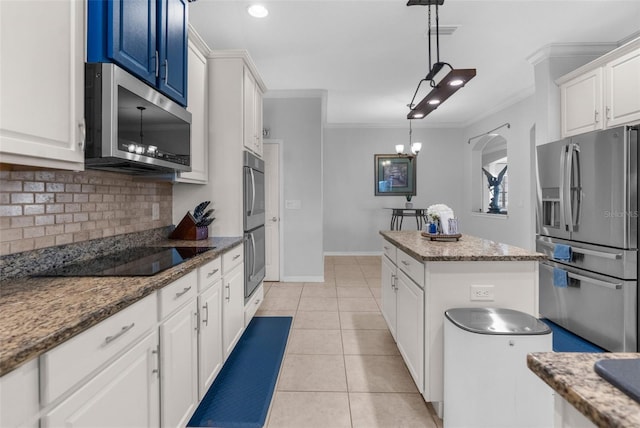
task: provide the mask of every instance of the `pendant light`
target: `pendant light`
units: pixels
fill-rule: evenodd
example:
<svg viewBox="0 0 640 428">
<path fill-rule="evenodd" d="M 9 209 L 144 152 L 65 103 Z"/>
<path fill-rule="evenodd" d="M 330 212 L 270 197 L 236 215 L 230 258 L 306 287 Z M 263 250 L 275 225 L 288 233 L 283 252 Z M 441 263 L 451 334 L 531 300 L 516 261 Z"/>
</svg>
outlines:
<svg viewBox="0 0 640 428">
<path fill-rule="evenodd" d="M 417 157 L 422 147 L 422 142 L 412 142 L 412 127 L 411 125 L 412 123 L 410 118 L 409 122 L 410 126 L 409 133 L 409 148 L 412 154 L 404 154 L 404 144 L 399 144 L 395 145 L 396 154 L 400 157 L 406 157 L 412 159 L 415 157 Z"/>
<path fill-rule="evenodd" d="M 409 105 L 410 111 L 407 116 L 407 119 L 419 119 L 423 118 L 435 109 L 476 75 L 476 69 L 454 69 L 450 64 L 440 61 L 439 48 L 439 24 L 438 7 L 444 3 L 444 0 L 409 0 L 406 6 L 412 6 L 416 5 L 428 7 L 428 47 L 429 71 L 425 78 L 420 81 Z M 436 25 L 435 29 L 436 45 L 436 62 L 432 64 L 431 43 L 431 5 L 435 6 L 435 17 Z M 432 89 L 419 103 L 414 104 L 415 98 L 423 82 L 428 82 Z M 445 66 L 449 67 L 450 71 L 440 82 L 436 83 L 434 79 L 436 76 Z"/>
</svg>

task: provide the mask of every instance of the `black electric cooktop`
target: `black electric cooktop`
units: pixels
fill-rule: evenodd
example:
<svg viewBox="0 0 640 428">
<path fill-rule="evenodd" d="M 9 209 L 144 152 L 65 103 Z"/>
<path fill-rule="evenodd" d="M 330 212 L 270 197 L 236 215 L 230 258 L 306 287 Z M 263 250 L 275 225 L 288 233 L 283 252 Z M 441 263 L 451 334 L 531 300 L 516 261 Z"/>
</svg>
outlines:
<svg viewBox="0 0 640 428">
<path fill-rule="evenodd" d="M 181 263 L 197 255 L 215 248 L 216 247 L 137 247 L 102 256 L 92 259 L 68 264 L 40 273 L 34 276 L 57 277 L 84 277 L 123 276 L 151 276 Z"/>
</svg>

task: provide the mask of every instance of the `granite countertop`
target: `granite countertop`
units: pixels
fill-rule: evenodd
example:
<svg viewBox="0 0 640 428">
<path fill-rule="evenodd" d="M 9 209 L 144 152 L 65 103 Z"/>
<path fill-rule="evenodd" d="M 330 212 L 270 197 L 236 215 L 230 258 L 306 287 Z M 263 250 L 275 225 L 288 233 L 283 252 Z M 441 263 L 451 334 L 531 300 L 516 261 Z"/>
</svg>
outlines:
<svg viewBox="0 0 640 428">
<path fill-rule="evenodd" d="M 379 233 L 387 240 L 418 260 L 429 261 L 533 261 L 547 259 L 544 254 L 530 251 L 517 247 L 465 234 L 457 241 L 431 241 L 428 237 L 423 237 L 419 231 L 380 231 Z"/>
<path fill-rule="evenodd" d="M 228 238 L 212 238 L 198 241 L 164 240 L 152 243 L 156 246 L 217 247 L 187 260 L 183 263 L 152 276 L 122 277 L 54 277 L 26 277 L 3 281 L 0 298 L 0 376 L 5 374 L 96 324 L 157 290 L 167 285 L 201 265 L 215 258 L 242 243 L 242 236 Z"/>
<path fill-rule="evenodd" d="M 640 404 L 600 377 L 594 370 L 595 362 L 602 359 L 640 358 L 640 353 L 563 353 L 545 352 L 529 354 L 527 358 L 527 366 L 547 384 L 596 425 L 600 427 L 640 427 Z"/>
</svg>

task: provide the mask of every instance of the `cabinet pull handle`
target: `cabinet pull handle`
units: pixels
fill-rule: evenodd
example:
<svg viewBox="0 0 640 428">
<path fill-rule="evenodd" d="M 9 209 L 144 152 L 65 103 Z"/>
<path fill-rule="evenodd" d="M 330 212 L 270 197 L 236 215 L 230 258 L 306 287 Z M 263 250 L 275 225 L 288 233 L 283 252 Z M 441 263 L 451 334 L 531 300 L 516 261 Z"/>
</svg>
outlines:
<svg viewBox="0 0 640 428">
<path fill-rule="evenodd" d="M 192 287 L 190 285 L 189 287 L 185 287 L 182 292 L 178 292 L 175 294 L 175 298 L 179 298 L 180 297 L 189 291 Z"/>
<path fill-rule="evenodd" d="M 390 286 L 391 284 L 392 289 L 395 289 L 395 279 L 396 277 L 393 273 L 391 276 Z"/>
<path fill-rule="evenodd" d="M 200 327 L 199 322 L 200 317 L 199 315 L 199 311 L 196 310 L 193 314 L 195 318 L 195 325 L 194 330 L 198 332 L 199 332 Z"/>
<path fill-rule="evenodd" d="M 594 120 L 597 124 L 599 121 L 599 114 L 598 110 L 595 110 L 594 113 Z"/>
<path fill-rule="evenodd" d="M 410 266 L 410 263 L 405 260 L 402 260 L 401 263 L 406 266 Z"/>
<path fill-rule="evenodd" d="M 158 373 L 159 375 L 159 350 L 157 345 L 156 348 L 151 351 L 154 356 L 155 354 L 156 358 L 156 368 L 152 370 L 152 373 Z"/>
<path fill-rule="evenodd" d="M 127 326 L 123 326 L 121 330 L 117 333 L 111 336 L 107 336 L 105 339 L 105 343 L 108 344 L 113 341 L 115 340 L 130 330 L 134 327 L 135 323 L 131 323 L 131 324 Z"/>
<path fill-rule="evenodd" d="M 387 246 L 382 247 L 386 250 L 389 250 L 389 247 Z"/>
<path fill-rule="evenodd" d="M 606 119 L 610 119 L 610 110 L 611 110 L 609 106 L 607 106 L 606 109 Z"/>
<path fill-rule="evenodd" d="M 238 254 L 234 256 L 233 259 L 233 260 L 237 260 L 240 256 L 241 258 L 241 254 Z"/>
<path fill-rule="evenodd" d="M 208 310 L 208 303 L 205 303 L 203 306 L 204 311 L 205 309 L 206 317 L 201 321 L 206 325 L 204 326 L 208 326 L 209 311 Z"/>
<path fill-rule="evenodd" d="M 255 305 L 259 305 L 261 301 L 261 299 L 257 299 L 255 302 Z"/>
<path fill-rule="evenodd" d="M 168 61 L 166 58 L 164 62 L 165 70 L 165 83 L 168 83 L 169 69 Z"/>
<path fill-rule="evenodd" d="M 159 53 L 156 49 L 154 58 L 155 60 L 155 77 L 157 78 L 159 75 Z"/>
<path fill-rule="evenodd" d="M 227 291 L 227 296 L 224 298 L 228 301 L 230 301 L 230 283 L 228 283 L 225 287 Z"/>
<path fill-rule="evenodd" d="M 214 269 L 206 275 L 208 276 L 206 277 L 210 277 L 217 273 L 220 270 L 217 268 L 215 269 Z"/>
<path fill-rule="evenodd" d="M 80 132 L 81 140 L 78 144 L 80 151 L 84 152 L 85 150 L 86 138 L 86 119 L 83 117 L 81 122 L 78 125 Z"/>
</svg>

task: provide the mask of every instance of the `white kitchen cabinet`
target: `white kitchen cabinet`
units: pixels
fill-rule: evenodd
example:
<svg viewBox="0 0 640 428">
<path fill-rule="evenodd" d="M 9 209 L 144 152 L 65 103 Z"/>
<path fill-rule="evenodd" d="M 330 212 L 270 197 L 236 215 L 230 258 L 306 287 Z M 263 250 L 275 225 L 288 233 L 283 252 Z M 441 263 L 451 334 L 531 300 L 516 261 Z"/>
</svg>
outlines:
<svg viewBox="0 0 640 428">
<path fill-rule="evenodd" d="M 396 275 L 397 270 L 395 265 L 388 257 L 383 256 L 382 260 L 381 281 L 382 312 L 383 316 L 394 339 L 396 340 Z"/>
<path fill-rule="evenodd" d="M 42 417 L 41 428 L 56 427 L 82 428 L 90 426 L 121 427 L 153 427 L 159 425 L 158 348 L 158 333 L 154 331 L 138 341 L 136 345 Z"/>
<path fill-rule="evenodd" d="M 222 292 L 222 309 L 223 343 L 224 359 L 226 360 L 238 341 L 244 330 L 244 281 L 243 246 L 241 245 L 223 255 L 222 265 L 223 273 L 222 281 L 223 285 Z"/>
<path fill-rule="evenodd" d="M 382 297 L 382 312 L 391 333 L 395 340 L 399 350 L 419 391 L 423 392 L 424 384 L 424 292 L 422 288 L 424 284 L 424 265 L 385 241 L 381 275 Z M 390 255 L 398 260 L 397 267 L 388 256 Z"/>
<path fill-rule="evenodd" d="M 640 121 L 640 48 L 637 49 L 606 64 L 604 68 L 605 83 L 606 126 L 611 127 L 626 124 L 636 123 Z"/>
<path fill-rule="evenodd" d="M 220 276 L 203 292 L 198 297 L 199 322 L 200 322 L 198 337 L 198 387 L 199 399 L 202 399 L 214 380 L 221 368 L 223 363 L 222 344 L 222 285 Z"/>
<path fill-rule="evenodd" d="M 179 172 L 176 181 L 180 182 L 204 184 L 208 182 L 208 168 L 209 164 L 208 153 L 209 149 L 208 138 L 208 81 L 206 56 L 208 49 L 206 45 L 195 31 L 190 26 L 189 30 L 188 53 L 188 103 L 187 110 L 192 113 L 191 132 L 191 172 Z"/>
<path fill-rule="evenodd" d="M 238 266 L 229 273 L 224 275 L 223 302 L 223 323 L 223 348 L 225 361 L 235 346 L 244 330 L 244 274 L 242 266 Z"/>
<path fill-rule="evenodd" d="M 262 110 L 262 104 L 256 100 L 256 96 L 262 94 L 266 89 L 253 62 L 246 51 L 237 50 L 221 51 L 213 50 L 208 59 L 209 87 L 209 130 L 211 155 L 210 160 L 210 181 L 211 193 L 215 195 L 216 220 L 211 227 L 212 235 L 225 236 L 239 236 L 243 234 L 243 152 L 249 150 L 261 156 L 261 150 L 256 147 L 262 144 L 262 133 L 257 131 L 257 127 L 261 127 L 262 118 L 261 111 L 256 117 L 256 105 Z M 244 87 L 254 83 L 255 89 L 247 92 Z M 247 116 L 252 114 L 257 120 L 250 120 Z M 253 139 L 256 134 L 260 139 Z M 245 101 L 245 93 L 249 99 Z"/>
<path fill-rule="evenodd" d="M 166 320 L 160 324 L 161 390 L 161 427 L 184 427 L 198 404 L 198 368 L 197 364 L 198 352 L 197 348 L 198 334 L 198 309 L 195 298 L 191 300 Z"/>
<path fill-rule="evenodd" d="M 84 14 L 85 1 L 0 1 L 0 40 L 14 41 L 2 43 L 0 70 L 0 109 L 2 116 L 0 127 L 0 153 L 3 163 L 73 170 L 84 170 L 85 125 L 84 120 Z"/>
<path fill-rule="evenodd" d="M 38 360 L 39 359 L 35 358 L 0 378 L 0 427 L 22 427 L 37 428 L 39 425 L 39 393 Z"/>
<path fill-rule="evenodd" d="M 562 136 L 568 136 L 575 135 L 603 128 L 602 101 L 602 70 L 598 68 L 575 78 L 560 86 L 561 96 Z"/>
<path fill-rule="evenodd" d="M 254 291 L 249 299 L 246 303 L 244 307 L 244 327 L 246 328 L 252 319 L 259 308 L 264 298 L 264 288 L 262 282 Z"/>
<path fill-rule="evenodd" d="M 420 392 L 424 389 L 423 385 L 424 381 L 423 377 L 424 365 L 424 291 L 410 278 L 403 272 L 399 270 L 396 283 L 397 304 L 396 327 L 396 340 L 398 348 Z"/>
<path fill-rule="evenodd" d="M 262 93 L 256 81 L 249 68 L 245 66 L 244 71 L 243 93 L 244 95 L 244 136 L 243 140 L 245 148 L 253 152 L 260 157 L 262 156 Z"/>
<path fill-rule="evenodd" d="M 560 87 L 561 115 L 561 134 L 563 138 L 595 130 L 604 129 L 626 124 L 633 124 L 640 121 L 640 37 L 616 49 L 564 76 L 557 80 Z"/>
</svg>

